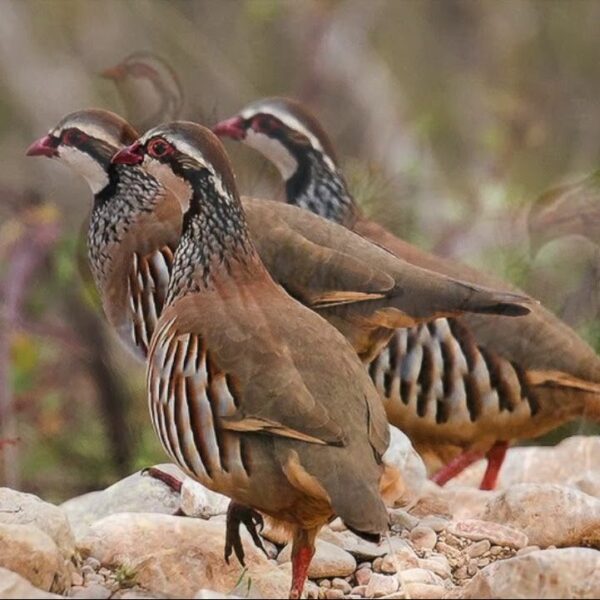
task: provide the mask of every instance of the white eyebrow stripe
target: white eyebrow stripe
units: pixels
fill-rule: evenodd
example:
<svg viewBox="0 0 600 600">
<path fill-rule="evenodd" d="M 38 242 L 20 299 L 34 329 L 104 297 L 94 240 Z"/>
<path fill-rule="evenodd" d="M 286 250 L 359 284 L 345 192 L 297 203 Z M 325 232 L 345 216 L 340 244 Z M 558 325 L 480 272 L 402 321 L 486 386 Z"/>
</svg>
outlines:
<svg viewBox="0 0 600 600">
<path fill-rule="evenodd" d="M 118 148 L 122 147 L 123 145 L 120 141 L 110 134 L 103 128 L 91 123 L 76 121 L 71 122 L 73 123 L 66 123 L 61 126 L 60 130 L 55 129 L 50 131 L 50 134 L 60 137 L 60 133 L 66 129 L 77 128 L 88 136 L 105 142 L 111 146 Z"/>
<path fill-rule="evenodd" d="M 311 145 L 321 153 L 330 169 L 337 170 L 333 160 L 324 149 L 319 139 L 300 121 L 290 113 L 267 104 L 261 107 L 255 108 L 248 108 L 241 111 L 240 116 L 244 119 L 248 119 L 260 113 L 269 114 L 278 119 L 288 127 L 299 132 L 309 139 Z"/>
</svg>

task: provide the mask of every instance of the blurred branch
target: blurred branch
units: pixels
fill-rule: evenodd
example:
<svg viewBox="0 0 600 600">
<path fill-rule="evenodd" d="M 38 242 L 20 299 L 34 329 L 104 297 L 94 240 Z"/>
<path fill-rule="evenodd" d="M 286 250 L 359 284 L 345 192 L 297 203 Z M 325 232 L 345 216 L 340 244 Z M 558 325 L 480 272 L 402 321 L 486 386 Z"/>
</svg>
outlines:
<svg viewBox="0 0 600 600">
<path fill-rule="evenodd" d="M 26 298 L 26 292 L 35 274 L 45 261 L 50 251 L 58 239 L 59 227 L 52 209 L 48 206 L 41 206 L 26 212 L 22 220 L 13 220 L 12 225 L 20 231 L 12 245 L 9 264 L 2 290 L 3 299 L 2 326 L 0 333 L 0 440 L 5 442 L 2 447 L 3 459 L 3 479 L 5 484 L 18 489 L 20 478 L 18 445 L 11 442 L 17 439 L 17 425 L 12 388 L 10 382 L 11 340 L 15 324 L 22 320 L 21 316 Z"/>
</svg>

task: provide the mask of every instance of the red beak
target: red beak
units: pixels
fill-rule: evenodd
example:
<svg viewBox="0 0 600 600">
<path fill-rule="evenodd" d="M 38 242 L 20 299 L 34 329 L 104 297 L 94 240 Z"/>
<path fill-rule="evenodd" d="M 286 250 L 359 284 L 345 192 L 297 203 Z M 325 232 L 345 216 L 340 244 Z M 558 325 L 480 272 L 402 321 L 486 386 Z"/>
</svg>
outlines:
<svg viewBox="0 0 600 600">
<path fill-rule="evenodd" d="M 144 159 L 143 149 L 141 144 L 137 141 L 129 146 L 125 147 L 116 153 L 111 159 L 111 163 L 116 164 L 137 165 L 142 163 Z"/>
<path fill-rule="evenodd" d="M 50 135 L 46 135 L 30 145 L 26 152 L 26 156 L 44 156 L 52 158 L 58 156 L 57 146 L 58 144 L 58 140 Z"/>
<path fill-rule="evenodd" d="M 246 129 L 242 117 L 236 116 L 229 119 L 222 121 L 213 127 L 212 130 L 218 137 L 228 137 L 236 141 L 243 140 L 246 136 Z"/>
</svg>

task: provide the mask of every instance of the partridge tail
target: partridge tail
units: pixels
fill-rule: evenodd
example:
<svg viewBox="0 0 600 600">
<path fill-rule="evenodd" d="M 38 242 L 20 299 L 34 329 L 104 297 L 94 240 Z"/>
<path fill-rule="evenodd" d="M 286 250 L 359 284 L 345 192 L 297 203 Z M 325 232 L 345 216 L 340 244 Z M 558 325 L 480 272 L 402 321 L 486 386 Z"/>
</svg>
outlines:
<svg viewBox="0 0 600 600">
<path fill-rule="evenodd" d="M 388 529 L 388 514 L 378 490 L 378 485 L 376 481 L 371 482 L 362 477 L 360 473 L 356 472 L 338 477 L 334 486 L 326 486 L 334 511 L 342 520 L 349 529 L 364 539 L 375 542 L 379 541 L 380 535 L 385 533 Z"/>
</svg>

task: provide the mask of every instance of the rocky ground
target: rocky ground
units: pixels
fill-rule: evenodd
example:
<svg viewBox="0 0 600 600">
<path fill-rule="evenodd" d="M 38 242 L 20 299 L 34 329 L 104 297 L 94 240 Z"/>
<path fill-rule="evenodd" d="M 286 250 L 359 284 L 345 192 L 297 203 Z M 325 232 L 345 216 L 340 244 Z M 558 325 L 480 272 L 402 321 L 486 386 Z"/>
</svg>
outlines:
<svg viewBox="0 0 600 600">
<path fill-rule="evenodd" d="M 475 465 L 445 489 L 423 479 L 422 469 L 411 452 L 400 447 L 394 460 L 404 461 L 409 478 L 401 507 L 390 510 L 392 532 L 380 546 L 359 539 L 336 520 L 321 532 L 306 591 L 307 598 L 598 598 L 600 593 L 600 437 L 573 437 L 552 448 L 518 448 L 510 450 L 496 492 L 483 492 L 476 489 L 483 465 Z M 242 569 L 234 558 L 229 565 L 223 560 L 225 499 L 186 479 L 180 495 L 161 482 L 136 473 L 106 489 L 74 498 L 57 507 L 28 494 L 0 487 L 0 598 L 217 598 L 224 597 L 285 598 L 290 580 L 290 550 L 274 531 L 263 531 L 269 559 L 256 549 L 246 534 L 245 542 L 247 569 Z M 188 517 L 172 516 L 180 508 Z M 161 466 L 178 474 L 176 466 Z"/>
</svg>

